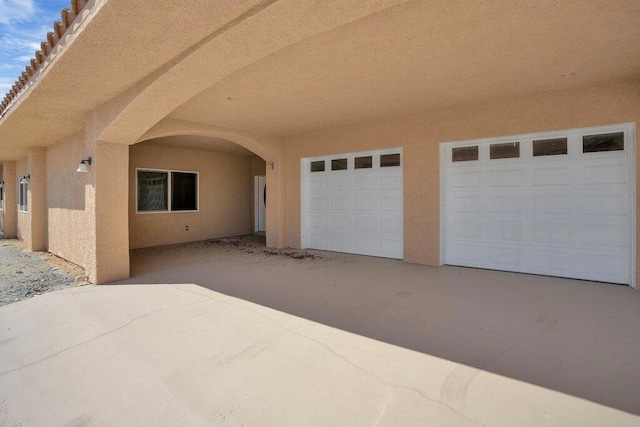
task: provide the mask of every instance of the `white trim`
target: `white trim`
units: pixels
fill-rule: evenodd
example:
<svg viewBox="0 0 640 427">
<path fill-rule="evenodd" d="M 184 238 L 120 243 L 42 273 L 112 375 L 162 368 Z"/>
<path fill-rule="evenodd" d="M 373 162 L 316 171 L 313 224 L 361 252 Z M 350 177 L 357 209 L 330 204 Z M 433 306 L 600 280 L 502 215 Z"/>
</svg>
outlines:
<svg viewBox="0 0 640 427">
<path fill-rule="evenodd" d="M 255 175 L 254 178 L 254 232 L 266 232 L 266 220 L 265 223 L 265 230 L 259 230 L 260 216 L 261 193 L 260 188 L 260 179 L 263 178 L 265 179 L 265 185 L 266 183 L 266 175 Z"/>
<path fill-rule="evenodd" d="M 195 171 L 187 171 L 171 169 L 164 169 L 146 168 L 143 167 L 135 169 L 135 187 L 136 191 L 135 206 L 135 213 L 143 215 L 150 214 L 168 214 L 191 213 L 200 212 L 200 203 L 199 197 L 200 191 L 200 185 L 199 172 Z M 167 193 L 167 210 L 157 211 L 138 211 L 138 171 L 155 172 L 168 173 Z M 172 201 L 171 199 L 172 183 L 171 172 L 196 174 L 196 200 L 197 210 L 181 210 L 173 211 L 171 205 Z"/>
<path fill-rule="evenodd" d="M 18 179 L 18 192 L 17 196 L 18 213 L 28 213 L 29 205 L 28 201 L 29 197 L 29 181 L 22 183 Z M 25 189 L 24 200 L 21 200 L 23 195 L 21 186 L 27 187 Z M 21 201 L 25 201 L 27 204 L 20 204 Z"/>
<path fill-rule="evenodd" d="M 605 152 L 588 153 L 571 151 L 571 136 L 578 134 L 589 135 L 624 132 L 625 136 L 623 153 L 627 156 L 629 176 L 630 210 L 630 232 L 631 236 L 629 268 L 630 286 L 638 290 L 636 278 L 636 260 L 637 246 L 636 229 L 637 205 L 636 182 L 636 122 L 623 123 L 601 126 L 558 130 L 533 133 L 448 142 L 440 142 L 440 251 L 439 259 L 440 265 L 444 265 L 444 249 L 446 215 L 444 203 L 445 197 L 444 169 L 451 163 L 448 157 L 448 148 L 453 147 L 479 145 L 479 161 L 488 160 L 488 143 L 495 143 L 520 141 L 521 159 L 530 160 L 529 150 L 523 151 L 530 147 L 532 141 L 536 139 L 546 139 L 568 137 L 568 156 L 574 157 L 583 155 L 592 156 L 604 153 Z M 606 152 L 610 156 L 616 156 L 616 151 Z M 469 161 L 468 164 L 477 164 L 477 161 Z M 500 159 L 495 159 L 491 162 L 500 162 Z M 485 150 L 481 150 L 484 145 Z"/>
</svg>

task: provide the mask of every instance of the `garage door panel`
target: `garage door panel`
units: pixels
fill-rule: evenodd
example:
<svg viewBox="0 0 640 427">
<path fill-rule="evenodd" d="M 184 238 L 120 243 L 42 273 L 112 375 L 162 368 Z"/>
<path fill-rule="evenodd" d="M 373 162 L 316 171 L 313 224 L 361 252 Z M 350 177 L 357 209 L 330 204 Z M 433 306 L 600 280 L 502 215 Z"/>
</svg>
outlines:
<svg viewBox="0 0 640 427">
<path fill-rule="evenodd" d="M 619 224 L 587 223 L 583 223 L 582 226 L 588 231 L 584 233 L 581 233 L 580 245 L 593 247 L 606 247 L 624 249 L 629 246 L 629 230 L 627 226 Z"/>
<path fill-rule="evenodd" d="M 448 264 L 630 284 L 633 264 L 632 249 L 635 244 L 634 223 L 634 179 L 633 173 L 635 158 L 630 141 L 633 129 L 632 125 L 615 125 L 604 129 L 569 130 L 542 136 L 533 134 L 494 140 L 470 141 L 445 145 L 442 158 L 442 206 L 444 263 Z M 583 136 L 614 132 L 625 131 L 625 150 L 595 152 L 583 153 Z M 492 159 L 488 155 L 489 145 L 520 141 L 520 157 Z M 534 153 L 531 141 L 557 138 L 569 141 L 567 152 Z M 476 146 L 482 155 L 474 159 L 453 161 L 452 148 Z"/>
<path fill-rule="evenodd" d="M 580 193 L 579 208 L 581 214 L 586 215 L 625 216 L 629 214 L 629 191 L 625 185 L 625 190 L 619 189 L 612 189 L 608 191 L 583 191 Z"/>
<path fill-rule="evenodd" d="M 330 231 L 350 231 L 350 220 L 349 216 L 343 215 L 330 214 Z"/>
<path fill-rule="evenodd" d="M 460 192 L 458 193 L 452 193 L 447 207 L 447 211 L 456 214 L 462 213 L 477 214 L 481 214 L 481 198 L 479 193 L 467 192 Z"/>
<path fill-rule="evenodd" d="M 580 182 L 583 185 L 595 185 L 618 184 L 626 184 L 628 181 L 628 173 L 627 166 L 625 161 L 616 161 L 612 162 L 599 162 L 595 164 L 584 164 L 579 166 Z"/>
<path fill-rule="evenodd" d="M 491 268 L 512 271 L 520 271 L 522 268 L 522 248 L 518 247 L 500 246 L 501 247 L 493 246 L 487 246 L 483 254 L 483 264 L 491 265 Z"/>
<path fill-rule="evenodd" d="M 328 219 L 327 215 L 323 213 L 319 214 L 309 213 L 306 218 L 309 229 L 316 230 L 328 230 Z"/>
<path fill-rule="evenodd" d="M 543 215 L 571 215 L 573 211 L 573 202 L 574 196 L 571 191 L 555 191 L 541 192 L 537 191 L 532 193 L 533 205 L 533 213 Z"/>
<path fill-rule="evenodd" d="M 402 189 L 402 175 L 384 176 L 384 175 L 379 177 L 380 187 L 381 190 L 397 190 Z"/>
<path fill-rule="evenodd" d="M 302 160 L 303 195 L 302 206 L 302 242 L 304 247 L 359 254 L 395 258 L 403 258 L 403 181 L 401 149 L 391 149 L 372 152 L 347 154 Z M 346 169 L 313 172 L 310 163 L 323 161 L 325 165 L 337 165 L 343 169 L 347 158 Z M 391 159 L 385 156 L 388 166 L 381 167 L 381 157 L 391 153 Z M 356 162 L 353 158 L 365 158 L 364 162 Z"/>
<path fill-rule="evenodd" d="M 573 224 L 568 221 L 564 222 L 552 221 L 539 222 L 537 221 L 532 223 L 531 228 L 532 232 L 531 233 L 533 243 L 545 244 L 545 246 L 552 244 L 570 244 L 572 239 L 572 228 Z"/>
<path fill-rule="evenodd" d="M 323 194 L 324 195 L 311 195 L 309 198 L 309 210 L 312 212 L 316 211 L 319 212 L 326 212 L 329 208 L 329 201 L 327 196 Z"/>
<path fill-rule="evenodd" d="M 391 212 L 401 213 L 403 208 L 402 197 L 396 196 L 380 196 L 380 212 L 390 213 Z"/>
<path fill-rule="evenodd" d="M 315 177 L 310 179 L 309 184 L 309 193 L 325 192 L 328 188 L 326 179 L 321 177 L 317 178 L 316 179 Z"/>
<path fill-rule="evenodd" d="M 332 177 L 330 183 L 331 181 L 330 189 L 332 192 L 341 191 L 348 191 L 349 189 L 349 181 L 348 177 L 344 176 L 346 177 Z"/>
<path fill-rule="evenodd" d="M 332 195 L 330 198 L 330 211 L 342 211 L 344 212 L 349 211 L 349 202 L 350 198 L 347 196 L 336 196 Z"/>
<path fill-rule="evenodd" d="M 532 186 L 571 186 L 571 167 L 569 167 L 565 164 L 557 164 L 557 165 L 545 167 L 537 165 L 533 166 Z"/>
<path fill-rule="evenodd" d="M 473 219 L 451 218 L 448 236 L 451 239 L 474 240 L 480 240 L 482 235 L 482 224 L 480 219 Z"/>
<path fill-rule="evenodd" d="M 371 213 L 375 211 L 375 200 L 374 196 L 355 196 L 354 199 L 354 209 L 356 212 Z"/>
<path fill-rule="evenodd" d="M 522 221 L 489 220 L 484 223 L 484 238 L 489 241 L 520 242 L 522 242 L 524 237 L 524 226 Z"/>
<path fill-rule="evenodd" d="M 363 191 L 370 190 L 374 190 L 376 189 L 374 176 L 355 176 L 354 179 L 354 186 L 355 190 Z"/>
<path fill-rule="evenodd" d="M 488 188 L 497 187 L 516 187 L 522 185 L 523 177 L 523 172 L 521 168 L 507 167 L 501 167 L 503 168 L 496 167 L 496 169 L 488 171 Z"/>
<path fill-rule="evenodd" d="M 526 196 L 521 193 L 511 192 L 495 192 L 485 197 L 485 207 L 482 211 L 491 214 L 504 214 L 523 213 L 523 198 Z"/>
<path fill-rule="evenodd" d="M 461 170 L 452 170 L 450 175 L 447 181 L 447 184 L 450 189 L 461 189 L 476 188 L 480 187 L 481 183 L 481 179 L 480 172 L 479 168 L 470 169 L 464 168 L 459 169 Z"/>
</svg>

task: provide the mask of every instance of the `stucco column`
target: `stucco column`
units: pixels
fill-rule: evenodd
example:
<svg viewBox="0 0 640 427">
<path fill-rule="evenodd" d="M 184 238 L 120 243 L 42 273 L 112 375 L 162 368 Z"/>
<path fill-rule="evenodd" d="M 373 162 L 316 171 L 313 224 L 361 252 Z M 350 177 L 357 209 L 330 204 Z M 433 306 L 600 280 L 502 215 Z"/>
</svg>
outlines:
<svg viewBox="0 0 640 427">
<path fill-rule="evenodd" d="M 129 259 L 128 200 L 128 185 L 129 149 L 128 145 L 97 141 L 89 135 L 85 141 L 85 158 L 89 156 L 93 159 L 89 169 L 85 191 L 85 207 L 87 215 L 87 255 L 85 268 L 90 281 L 97 284 L 101 284 L 129 277 L 130 272 Z"/>
<path fill-rule="evenodd" d="M 28 185 L 28 213 L 30 232 L 25 242 L 29 251 L 45 251 L 47 248 L 47 210 L 46 179 L 47 174 L 46 167 L 46 148 L 42 147 L 30 147 L 28 151 L 27 162 L 27 168 L 30 178 Z"/>
<path fill-rule="evenodd" d="M 266 247 L 281 248 L 285 246 L 286 236 L 285 196 L 286 191 L 285 175 L 282 164 L 285 162 L 267 162 L 266 169 L 267 205 L 266 206 Z"/>
<path fill-rule="evenodd" d="M 4 181 L 4 229 L 6 238 L 15 238 L 17 235 L 17 192 L 16 169 L 16 161 L 5 161 L 3 164 L 3 174 L 2 181 Z"/>
</svg>

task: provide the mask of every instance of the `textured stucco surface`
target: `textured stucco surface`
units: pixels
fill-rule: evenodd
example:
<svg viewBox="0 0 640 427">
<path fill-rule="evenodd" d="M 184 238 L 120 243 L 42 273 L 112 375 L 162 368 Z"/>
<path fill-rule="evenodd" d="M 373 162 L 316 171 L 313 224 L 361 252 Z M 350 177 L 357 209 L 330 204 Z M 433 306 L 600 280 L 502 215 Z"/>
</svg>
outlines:
<svg viewBox="0 0 640 427">
<path fill-rule="evenodd" d="M 17 192 L 16 169 L 16 161 L 7 161 L 3 163 L 3 180 L 5 184 L 4 191 L 4 204 L 5 208 L 3 214 L 4 227 L 5 237 L 9 238 L 13 238 L 17 236 Z"/>
<path fill-rule="evenodd" d="M 293 247 L 300 247 L 300 158 L 400 146 L 404 151 L 404 261 L 439 266 L 440 211 L 439 144 L 444 142 L 611 124 L 627 122 L 640 122 L 640 80 L 605 85 L 476 105 L 434 111 L 423 114 L 392 118 L 287 138 L 287 194 L 288 244 Z"/>
<path fill-rule="evenodd" d="M 248 234 L 252 231 L 251 221 L 253 204 L 252 161 L 251 157 L 222 153 L 154 146 L 142 143 L 130 146 L 129 189 L 129 213 L 130 245 L 131 249 L 221 237 Z M 136 168 L 160 169 L 195 172 L 199 172 L 199 211 L 193 212 L 136 213 Z M 189 226 L 188 232 L 183 228 Z"/>
<path fill-rule="evenodd" d="M 47 148 L 47 182 L 48 188 L 47 197 L 48 219 L 48 251 L 81 266 L 86 266 L 87 237 L 88 229 L 85 199 L 85 188 L 88 184 L 88 175 L 76 172 L 80 160 L 84 158 L 84 141 L 81 135 L 75 135 Z"/>
</svg>

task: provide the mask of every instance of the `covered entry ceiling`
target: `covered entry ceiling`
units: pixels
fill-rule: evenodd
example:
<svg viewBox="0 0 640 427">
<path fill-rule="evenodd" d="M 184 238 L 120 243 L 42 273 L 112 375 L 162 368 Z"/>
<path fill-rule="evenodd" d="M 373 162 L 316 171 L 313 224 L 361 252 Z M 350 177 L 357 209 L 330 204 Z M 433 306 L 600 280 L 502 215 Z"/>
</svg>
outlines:
<svg viewBox="0 0 640 427">
<path fill-rule="evenodd" d="M 444 1 L 411 1 L 387 9 L 302 41 L 256 62 L 212 86 L 176 109 L 169 117 L 285 136 L 391 116 L 416 113 L 438 108 L 551 91 L 640 76 L 640 31 L 636 28 L 640 18 L 640 2 L 633 0 L 611 2 L 599 0 L 539 1 Z"/>
<path fill-rule="evenodd" d="M 445 144 L 441 145 L 442 193 L 443 260 L 444 264 L 548 275 L 633 285 L 635 234 L 635 160 L 635 125 L 622 125 Z"/>
</svg>

